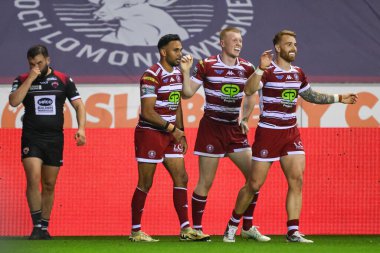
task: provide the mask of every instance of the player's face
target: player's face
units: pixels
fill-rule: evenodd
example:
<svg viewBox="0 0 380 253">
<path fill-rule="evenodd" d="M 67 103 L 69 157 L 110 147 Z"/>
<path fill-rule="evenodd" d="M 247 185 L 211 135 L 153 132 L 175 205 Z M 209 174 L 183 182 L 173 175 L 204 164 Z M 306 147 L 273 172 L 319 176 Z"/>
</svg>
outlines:
<svg viewBox="0 0 380 253">
<path fill-rule="evenodd" d="M 179 66 L 181 61 L 182 55 L 182 45 L 180 41 L 171 41 L 165 48 L 165 59 L 168 64 L 172 66 Z"/>
<path fill-rule="evenodd" d="M 221 41 L 220 44 L 222 48 L 223 51 L 229 56 L 233 58 L 235 58 L 239 57 L 242 47 L 242 37 L 240 33 L 230 31 L 226 33 L 224 37 Z"/>
<path fill-rule="evenodd" d="M 28 60 L 29 64 L 29 68 L 31 69 L 35 67 L 37 67 L 40 69 L 41 73 L 40 77 L 44 77 L 47 73 L 49 69 L 50 59 L 49 57 L 45 57 L 41 54 L 37 55 L 33 58 L 29 58 Z"/>
<path fill-rule="evenodd" d="M 280 57 L 289 63 L 294 61 L 297 53 L 297 45 L 295 37 L 288 35 L 283 35 L 280 42 L 279 43 L 278 47 L 276 47 L 276 50 L 279 51 L 279 57 Z"/>
</svg>

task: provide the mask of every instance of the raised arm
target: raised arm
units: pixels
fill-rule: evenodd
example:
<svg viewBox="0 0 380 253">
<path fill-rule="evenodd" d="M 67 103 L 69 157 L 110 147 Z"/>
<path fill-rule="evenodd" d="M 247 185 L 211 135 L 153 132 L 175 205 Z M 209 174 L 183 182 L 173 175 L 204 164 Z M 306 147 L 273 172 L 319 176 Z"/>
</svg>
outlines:
<svg viewBox="0 0 380 253">
<path fill-rule="evenodd" d="M 310 88 L 299 94 L 305 101 L 316 104 L 330 104 L 339 102 L 341 103 L 348 104 L 352 104 L 356 103 L 358 98 L 357 94 L 352 93 L 344 94 L 330 94 L 320 93 L 315 91 Z"/>
<path fill-rule="evenodd" d="M 184 99 L 187 99 L 192 97 L 197 91 L 201 85 L 195 82 L 190 79 L 190 69 L 193 63 L 193 59 L 191 55 L 186 55 L 182 57 L 181 64 L 181 69 L 183 76 L 183 85 L 182 94 Z"/>
<path fill-rule="evenodd" d="M 41 73 L 39 68 L 37 67 L 35 67 L 31 69 L 30 72 L 28 76 L 25 80 L 19 87 L 18 89 L 12 92 L 9 96 L 9 104 L 14 107 L 17 107 L 24 99 L 33 82 Z"/>
<path fill-rule="evenodd" d="M 268 51 L 264 51 L 260 57 L 260 61 L 259 65 L 253 74 L 247 79 L 244 91 L 247 96 L 249 96 L 253 95 L 256 91 L 260 89 L 260 84 L 261 78 L 266 68 L 267 69 L 270 65 L 273 58 L 272 51 L 273 50 L 266 50 Z"/>
</svg>

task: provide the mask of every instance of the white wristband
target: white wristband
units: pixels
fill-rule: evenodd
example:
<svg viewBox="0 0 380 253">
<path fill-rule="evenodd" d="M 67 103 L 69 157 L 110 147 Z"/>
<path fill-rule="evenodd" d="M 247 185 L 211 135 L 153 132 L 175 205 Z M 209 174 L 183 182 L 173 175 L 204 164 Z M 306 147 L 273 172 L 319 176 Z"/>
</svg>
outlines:
<svg viewBox="0 0 380 253">
<path fill-rule="evenodd" d="M 258 69 L 257 67 L 254 73 L 257 75 L 258 75 L 262 76 L 264 72 L 263 70 L 258 67 Z"/>
<path fill-rule="evenodd" d="M 334 97 L 334 103 L 338 103 L 339 101 L 339 94 L 335 94 L 333 95 Z"/>
</svg>

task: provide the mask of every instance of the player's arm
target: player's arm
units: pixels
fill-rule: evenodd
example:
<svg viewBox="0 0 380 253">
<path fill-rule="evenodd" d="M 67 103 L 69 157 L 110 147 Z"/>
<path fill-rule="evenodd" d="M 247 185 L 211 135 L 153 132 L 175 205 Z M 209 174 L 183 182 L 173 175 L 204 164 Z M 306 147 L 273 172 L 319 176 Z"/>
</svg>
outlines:
<svg viewBox="0 0 380 253">
<path fill-rule="evenodd" d="M 194 82 L 190 77 L 190 69 L 193 63 L 193 57 L 190 55 L 186 55 L 182 57 L 180 67 L 181 67 L 181 71 L 183 75 L 183 80 L 182 97 L 185 99 L 191 98 L 197 91 L 201 85 L 201 84 Z"/>
<path fill-rule="evenodd" d="M 247 96 L 247 95 L 243 97 L 242 115 L 240 125 L 243 133 L 248 133 L 249 130 L 248 121 L 253 110 L 255 105 L 255 100 L 254 95 Z"/>
<path fill-rule="evenodd" d="M 187 143 L 185 136 L 184 129 L 183 117 L 183 113 L 182 109 L 181 100 L 180 100 L 176 113 L 176 124 L 175 122 L 176 127 L 182 131 L 182 136 L 180 140 L 181 145 L 182 143 L 183 149 L 183 153 L 184 155 L 187 151 L 188 146 Z M 179 131 L 178 133 L 180 133 Z"/>
<path fill-rule="evenodd" d="M 156 97 L 154 96 L 149 96 L 151 97 L 146 97 L 141 99 L 141 115 L 142 119 L 160 128 L 162 128 L 173 134 L 173 135 L 179 142 L 183 135 L 183 131 L 179 129 L 178 128 L 177 126 L 164 120 L 154 109 L 154 108 L 156 101 Z"/>
<path fill-rule="evenodd" d="M 253 95 L 256 91 L 260 89 L 260 82 L 265 70 L 269 67 L 273 58 L 273 56 L 271 52 L 273 50 L 266 50 L 268 51 L 264 51 L 260 57 L 260 63 L 258 67 L 252 75 L 247 79 L 246 84 L 244 88 L 244 91 L 247 96 L 249 96 Z"/>
<path fill-rule="evenodd" d="M 74 137 L 77 143 L 77 146 L 81 146 L 85 145 L 86 141 L 85 131 L 86 115 L 85 107 L 81 99 L 80 98 L 72 101 L 70 101 L 72 105 L 76 112 L 76 116 L 78 127 L 78 129 Z"/>
<path fill-rule="evenodd" d="M 346 104 L 355 104 L 358 98 L 357 94 L 352 93 L 344 94 L 330 94 L 320 93 L 316 91 L 312 90 L 311 86 L 310 88 L 300 93 L 300 95 L 305 101 L 316 104 L 327 104 L 338 103 L 338 102 Z"/>
<path fill-rule="evenodd" d="M 14 107 L 17 107 L 24 99 L 33 82 L 41 73 L 39 68 L 37 67 L 35 67 L 31 69 L 29 74 L 28 76 L 23 83 L 19 86 L 17 90 L 13 91 L 9 96 L 9 104 Z"/>
</svg>

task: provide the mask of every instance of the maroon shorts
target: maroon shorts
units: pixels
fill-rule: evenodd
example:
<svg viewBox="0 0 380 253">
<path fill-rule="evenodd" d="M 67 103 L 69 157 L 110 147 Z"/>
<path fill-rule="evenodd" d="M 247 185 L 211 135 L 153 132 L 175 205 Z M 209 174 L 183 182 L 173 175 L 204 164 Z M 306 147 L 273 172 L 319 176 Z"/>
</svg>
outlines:
<svg viewBox="0 0 380 253">
<path fill-rule="evenodd" d="M 240 151 L 251 150 L 248 142 L 247 135 L 242 133 L 242 131 L 239 125 L 232 125 L 221 123 L 203 116 L 200 122 L 199 126 L 194 150 L 194 154 L 202 156 L 215 157 L 224 157 L 227 153 L 242 152 Z"/>
<path fill-rule="evenodd" d="M 258 161 L 275 161 L 280 160 L 280 157 L 283 156 L 297 154 L 305 154 L 304 148 L 301 140 L 299 131 L 297 127 L 293 127 L 288 129 L 275 129 L 265 128 L 258 126 L 256 130 L 254 142 L 252 146 L 252 159 Z"/>
<path fill-rule="evenodd" d="M 183 158 L 183 148 L 181 144 L 175 141 L 174 137 L 170 134 L 165 132 L 137 126 L 135 130 L 135 154 L 137 162 L 156 163 L 163 162 L 164 158 Z"/>
</svg>

